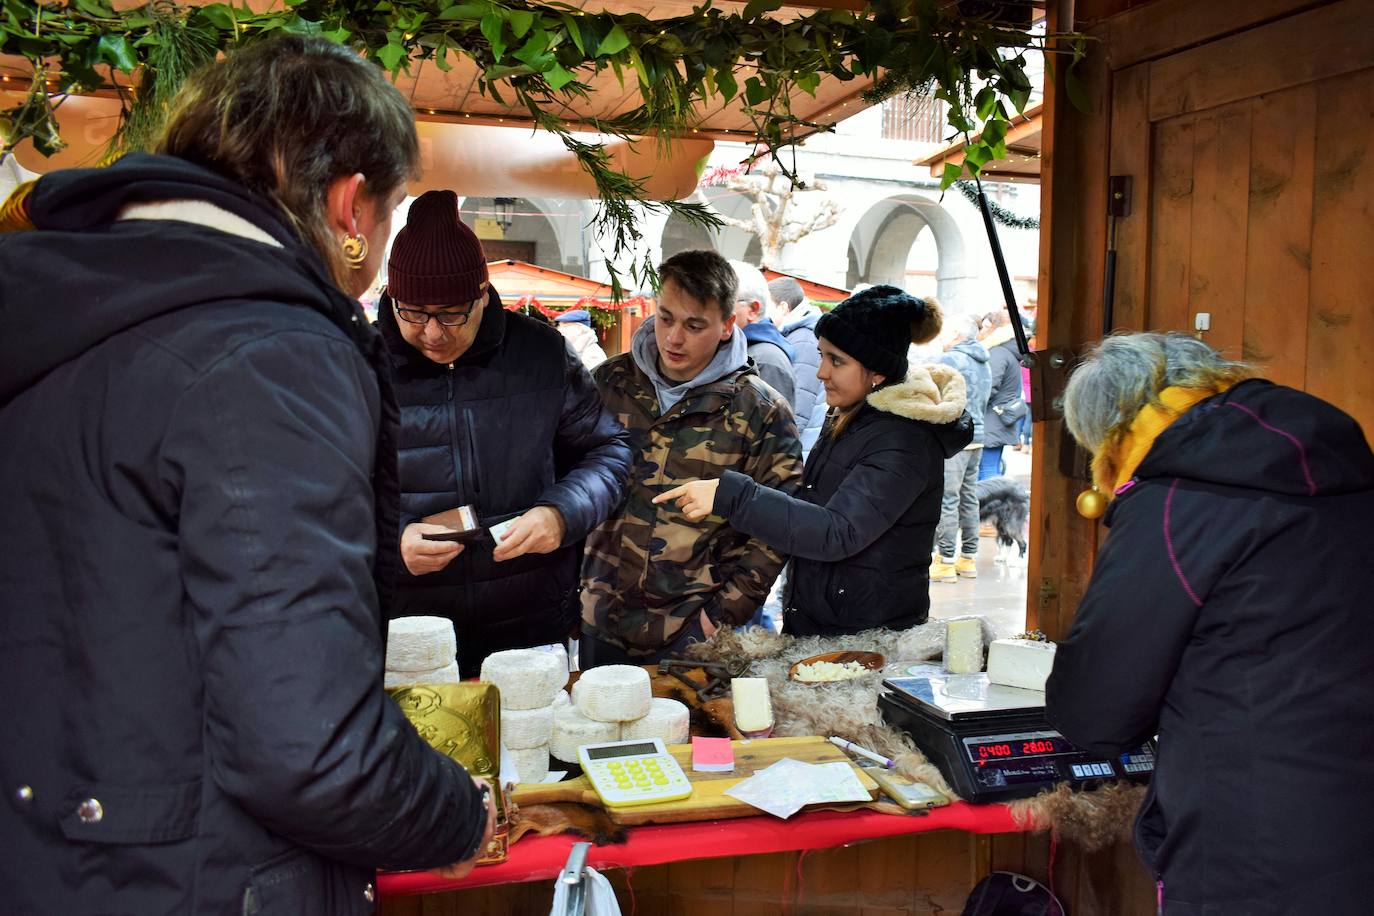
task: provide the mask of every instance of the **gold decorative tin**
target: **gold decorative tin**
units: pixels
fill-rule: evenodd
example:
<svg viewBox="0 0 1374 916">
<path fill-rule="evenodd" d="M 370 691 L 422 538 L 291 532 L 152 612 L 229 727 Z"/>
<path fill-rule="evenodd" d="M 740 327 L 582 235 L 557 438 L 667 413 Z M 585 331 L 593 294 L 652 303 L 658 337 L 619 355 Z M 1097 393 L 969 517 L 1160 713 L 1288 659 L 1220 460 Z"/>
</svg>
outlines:
<svg viewBox="0 0 1374 916">
<path fill-rule="evenodd" d="M 499 692 L 495 686 L 483 683 L 461 683 L 402 687 L 388 691 L 423 739 L 439 752 L 461 764 L 472 776 L 486 780 L 493 786 L 497 818 L 492 840 L 478 861 L 479 865 L 501 862 L 507 858 L 509 827 L 505 794 L 500 785 L 500 713 Z"/>
</svg>

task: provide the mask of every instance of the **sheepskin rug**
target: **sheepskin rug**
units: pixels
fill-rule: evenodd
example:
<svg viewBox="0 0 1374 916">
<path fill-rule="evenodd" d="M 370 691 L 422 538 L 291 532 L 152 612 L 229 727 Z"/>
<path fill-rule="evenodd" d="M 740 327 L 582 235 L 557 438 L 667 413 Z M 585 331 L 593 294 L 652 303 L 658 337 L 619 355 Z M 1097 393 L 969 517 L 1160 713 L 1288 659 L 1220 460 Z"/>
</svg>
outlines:
<svg viewBox="0 0 1374 916">
<path fill-rule="evenodd" d="M 945 621 L 939 619 L 902 631 L 872 630 L 846 636 L 794 638 L 757 627 L 740 630 L 723 629 L 706 642 L 693 644 L 687 651 L 688 657 L 705 662 L 750 661 L 750 676 L 768 678 L 775 720 L 774 737 L 839 735 L 894 759 L 900 772 L 933 787 L 955 800 L 958 796 L 906 734 L 884 722 L 876 702 L 883 678 L 904 675 L 909 666 L 942 658 L 945 638 Z M 1129 834 L 1131 821 L 1144 792 L 1140 787 L 1125 784 L 1072 792 L 1062 785 L 1039 796 L 1013 803 L 1013 815 L 1036 830 L 1053 830 L 1061 838 L 1093 851 Z M 886 657 L 883 669 L 846 681 L 813 685 L 790 680 L 789 669 L 795 663 L 815 655 L 839 651 L 873 651 Z M 985 642 L 995 636 L 984 620 Z"/>
</svg>

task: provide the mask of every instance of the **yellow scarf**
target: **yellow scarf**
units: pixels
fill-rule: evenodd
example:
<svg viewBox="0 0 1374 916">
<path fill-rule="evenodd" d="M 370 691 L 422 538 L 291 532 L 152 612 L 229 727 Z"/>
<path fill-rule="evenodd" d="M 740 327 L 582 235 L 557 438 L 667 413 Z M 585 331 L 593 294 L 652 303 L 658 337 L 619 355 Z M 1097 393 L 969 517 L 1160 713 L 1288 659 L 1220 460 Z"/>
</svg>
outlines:
<svg viewBox="0 0 1374 916">
<path fill-rule="evenodd" d="M 1150 403 L 1140 410 L 1128 429 L 1114 441 L 1110 440 L 1093 459 L 1092 470 L 1094 485 L 1108 500 L 1112 499 L 1120 488 L 1130 480 L 1160 434 L 1198 403 L 1228 389 L 1231 384 L 1222 384 L 1214 388 L 1189 388 L 1174 386 L 1163 389 L 1158 396 L 1159 404 Z"/>
<path fill-rule="evenodd" d="M 29 219 L 27 213 L 28 198 L 34 189 L 36 182 L 28 181 L 17 186 L 6 200 L 0 204 L 0 232 L 21 231 L 34 229 L 34 225 Z"/>
</svg>

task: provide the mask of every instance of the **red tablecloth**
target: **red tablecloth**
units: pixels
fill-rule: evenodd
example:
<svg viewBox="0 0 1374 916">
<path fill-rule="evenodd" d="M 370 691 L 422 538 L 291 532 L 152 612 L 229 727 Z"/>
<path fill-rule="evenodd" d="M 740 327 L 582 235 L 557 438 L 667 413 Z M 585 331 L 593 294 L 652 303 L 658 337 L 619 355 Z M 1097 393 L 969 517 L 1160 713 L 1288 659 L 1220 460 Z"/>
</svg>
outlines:
<svg viewBox="0 0 1374 916">
<path fill-rule="evenodd" d="M 836 847 L 866 840 L 946 829 L 983 833 L 1004 833 L 1027 829 L 1013 821 L 1007 806 L 956 803 L 920 816 L 899 816 L 867 811 L 845 812 L 823 811 L 797 815 L 786 821 L 769 816 L 631 828 L 624 844 L 591 847 L 586 864 L 598 869 L 654 865 L 685 860 Z M 445 880 L 428 873 L 381 874 L 378 879 L 378 890 L 384 895 L 407 895 L 554 878 L 561 870 L 577 837 L 570 834 L 542 837 L 527 836 L 511 847 L 507 862 L 478 868 L 462 881 Z"/>
</svg>

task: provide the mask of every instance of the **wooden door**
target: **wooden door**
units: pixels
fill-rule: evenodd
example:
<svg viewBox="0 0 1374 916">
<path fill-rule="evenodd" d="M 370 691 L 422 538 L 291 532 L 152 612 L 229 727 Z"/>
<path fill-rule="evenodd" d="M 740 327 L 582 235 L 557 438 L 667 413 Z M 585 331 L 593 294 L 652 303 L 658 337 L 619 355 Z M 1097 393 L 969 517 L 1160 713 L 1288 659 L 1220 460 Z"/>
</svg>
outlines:
<svg viewBox="0 0 1374 916">
<path fill-rule="evenodd" d="M 1197 313 L 1209 313 L 1211 326 L 1201 337 L 1230 356 L 1255 362 L 1267 377 L 1328 399 L 1356 417 L 1367 432 L 1374 428 L 1374 132 L 1374 32 L 1368 3 L 1342 0 L 1112 73 L 1110 172 L 1134 177 L 1134 213 L 1119 224 L 1117 327 L 1193 331 Z"/>
</svg>

